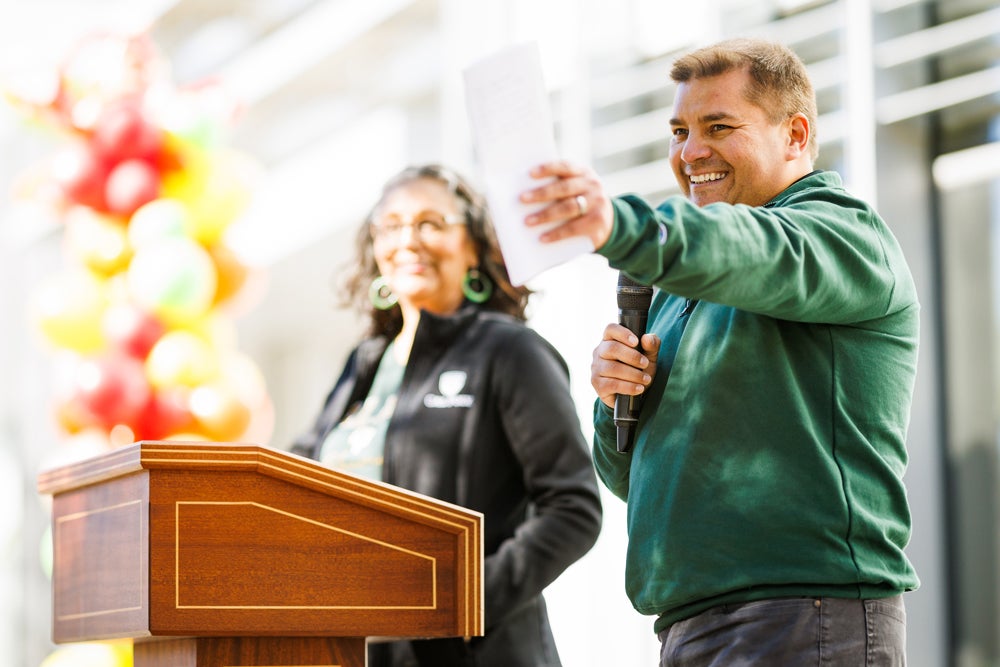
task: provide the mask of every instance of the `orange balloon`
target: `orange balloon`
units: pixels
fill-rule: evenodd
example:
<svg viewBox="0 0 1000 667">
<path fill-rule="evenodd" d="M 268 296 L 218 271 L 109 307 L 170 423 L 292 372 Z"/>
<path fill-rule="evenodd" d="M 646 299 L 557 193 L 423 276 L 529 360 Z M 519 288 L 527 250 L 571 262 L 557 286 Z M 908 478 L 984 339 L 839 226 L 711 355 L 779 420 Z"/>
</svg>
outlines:
<svg viewBox="0 0 1000 667">
<path fill-rule="evenodd" d="M 67 434 L 74 435 L 89 427 L 94 427 L 98 425 L 99 420 L 78 401 L 72 398 L 64 398 L 56 401 L 53 411 L 56 423 Z"/>
<path fill-rule="evenodd" d="M 219 383 L 214 383 L 201 386 L 192 391 L 189 400 L 189 409 L 201 430 L 210 435 L 214 440 L 231 441 L 237 440 L 246 432 L 251 420 L 251 413 L 248 407 L 240 401 L 238 396 L 227 387 Z"/>
<path fill-rule="evenodd" d="M 239 292 L 246 281 L 249 271 L 235 252 L 223 243 L 217 243 L 208 247 L 207 250 L 215 266 L 218 280 L 214 301 L 215 305 L 227 301 Z"/>
</svg>

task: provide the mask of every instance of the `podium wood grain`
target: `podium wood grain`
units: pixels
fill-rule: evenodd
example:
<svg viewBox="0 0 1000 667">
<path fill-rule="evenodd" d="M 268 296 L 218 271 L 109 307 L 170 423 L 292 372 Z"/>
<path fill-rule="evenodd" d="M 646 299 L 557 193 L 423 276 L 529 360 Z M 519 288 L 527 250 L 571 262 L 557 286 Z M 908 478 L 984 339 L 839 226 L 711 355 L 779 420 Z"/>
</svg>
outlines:
<svg viewBox="0 0 1000 667">
<path fill-rule="evenodd" d="M 216 637 L 212 638 L 180 638 L 147 641 L 135 644 L 135 665 L 145 667 L 241 667 L 245 666 L 274 667 L 364 667 L 366 658 L 365 640 L 361 638 L 288 638 L 254 637 Z"/>
<path fill-rule="evenodd" d="M 195 651 L 198 661 L 190 667 L 253 665 L 353 665 L 366 637 L 468 637 L 482 634 L 482 514 L 400 489 L 329 470 L 311 460 L 255 445 L 220 443 L 143 442 L 39 475 L 39 491 L 53 495 L 53 638 L 57 642 L 136 637 L 136 667 L 154 667 L 164 650 Z M 163 637 L 187 638 L 165 643 Z M 301 652 L 296 663 L 287 655 Z"/>
</svg>

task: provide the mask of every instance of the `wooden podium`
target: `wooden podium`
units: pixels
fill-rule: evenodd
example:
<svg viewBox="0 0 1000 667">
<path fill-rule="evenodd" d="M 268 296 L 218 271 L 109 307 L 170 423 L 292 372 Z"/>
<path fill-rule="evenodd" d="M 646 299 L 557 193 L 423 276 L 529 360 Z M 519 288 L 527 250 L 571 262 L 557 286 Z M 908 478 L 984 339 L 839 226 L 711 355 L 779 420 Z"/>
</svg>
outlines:
<svg viewBox="0 0 1000 667">
<path fill-rule="evenodd" d="M 366 638 L 475 636 L 483 634 L 482 514 L 387 485 L 332 471 L 302 457 L 256 445 L 176 442 L 140 442 L 95 458 L 42 473 L 37 480 L 40 492 L 53 495 L 53 640 L 58 643 L 133 637 L 135 667 L 231 667 L 254 666 L 364 667 Z"/>
</svg>

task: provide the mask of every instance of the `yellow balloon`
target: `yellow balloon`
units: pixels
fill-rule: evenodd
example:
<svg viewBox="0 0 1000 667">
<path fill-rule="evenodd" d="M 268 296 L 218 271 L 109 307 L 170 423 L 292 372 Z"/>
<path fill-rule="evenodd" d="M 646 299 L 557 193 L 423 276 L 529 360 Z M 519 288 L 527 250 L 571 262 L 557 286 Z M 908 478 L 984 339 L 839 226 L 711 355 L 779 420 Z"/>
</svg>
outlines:
<svg viewBox="0 0 1000 667">
<path fill-rule="evenodd" d="M 127 228 L 119 219 L 101 214 L 88 207 L 75 206 L 67 214 L 65 220 L 65 239 L 70 252 L 92 271 L 102 275 L 109 275 L 125 269 L 131 257 L 131 247 L 127 237 Z"/>
<path fill-rule="evenodd" d="M 214 380 L 219 375 L 219 360 L 215 349 L 203 338 L 189 331 L 175 330 L 167 333 L 153 346 L 146 360 L 146 374 L 151 384 L 158 389 L 179 386 L 195 387 Z"/>
<path fill-rule="evenodd" d="M 237 347 L 238 338 L 236 326 L 232 319 L 218 314 L 215 309 L 211 309 L 204 316 L 192 319 L 178 325 L 176 329 L 190 332 L 205 340 L 216 350 L 222 351 Z"/>
<path fill-rule="evenodd" d="M 131 639 L 110 640 L 108 643 L 114 650 L 118 657 L 118 667 L 133 667 L 133 643 Z"/>
<path fill-rule="evenodd" d="M 124 662 L 118 649 L 104 642 L 69 644 L 58 648 L 41 662 L 40 667 L 123 667 L 131 664 L 131 660 Z"/>
<path fill-rule="evenodd" d="M 174 157 L 175 164 L 163 173 L 161 184 L 161 197 L 170 198 L 188 204 L 196 199 L 203 190 L 210 174 L 210 162 L 206 151 L 174 133 L 168 131 L 165 136 L 165 147 L 168 153 Z"/>
<path fill-rule="evenodd" d="M 212 442 L 215 440 L 210 436 L 203 433 L 199 433 L 189 430 L 171 434 L 161 439 L 161 441 L 170 442 Z"/>
<path fill-rule="evenodd" d="M 36 289 L 31 306 L 32 316 L 38 327 L 47 340 L 54 345 L 84 354 L 89 354 L 100 350 L 105 343 L 102 331 L 102 316 L 107 304 L 107 296 L 103 282 L 87 271 L 69 270 L 44 280 Z"/>
<path fill-rule="evenodd" d="M 192 145 L 175 136 L 170 136 L 168 142 L 177 158 L 177 167 L 165 172 L 161 184 L 161 196 L 183 202 L 191 214 L 185 218 L 185 234 L 207 246 L 217 243 L 230 224 L 243 213 L 249 201 L 252 183 L 257 177 L 260 167 L 249 158 L 234 151 L 222 152 L 210 152 Z"/>
<path fill-rule="evenodd" d="M 213 156 L 209 163 L 209 169 L 204 187 L 192 204 L 191 226 L 188 230 L 188 234 L 207 246 L 218 242 L 227 228 L 244 212 L 249 201 L 251 184 L 255 177 L 257 167 L 252 161 L 233 152 Z"/>
</svg>

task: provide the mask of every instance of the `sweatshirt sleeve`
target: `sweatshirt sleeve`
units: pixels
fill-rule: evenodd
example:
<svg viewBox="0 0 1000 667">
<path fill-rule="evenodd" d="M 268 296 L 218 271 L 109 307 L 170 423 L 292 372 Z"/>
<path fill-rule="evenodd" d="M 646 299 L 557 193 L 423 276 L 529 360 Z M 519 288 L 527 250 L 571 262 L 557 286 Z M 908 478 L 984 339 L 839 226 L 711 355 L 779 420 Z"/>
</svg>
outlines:
<svg viewBox="0 0 1000 667">
<path fill-rule="evenodd" d="M 627 501 L 629 486 L 629 480 L 632 452 L 621 453 L 617 451 L 617 433 L 613 418 L 613 410 L 604 404 L 599 398 L 594 401 L 594 440 L 593 457 L 597 474 L 604 485 L 616 496 L 622 500 Z"/>
<path fill-rule="evenodd" d="M 624 270 L 633 278 L 679 296 L 708 301 L 786 320 L 848 324 L 886 316 L 901 300 L 894 299 L 897 279 L 890 256 L 896 253 L 895 242 L 882 220 L 864 203 L 835 188 L 813 188 L 823 193 L 821 197 L 807 189 L 786 198 L 778 207 L 754 207 L 717 203 L 699 207 L 680 196 L 672 196 L 655 209 L 641 199 L 630 195 L 614 199 L 615 223 L 611 238 L 600 250 L 613 267 Z"/>
</svg>

